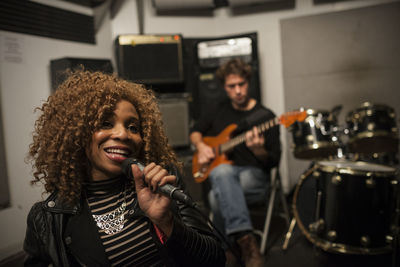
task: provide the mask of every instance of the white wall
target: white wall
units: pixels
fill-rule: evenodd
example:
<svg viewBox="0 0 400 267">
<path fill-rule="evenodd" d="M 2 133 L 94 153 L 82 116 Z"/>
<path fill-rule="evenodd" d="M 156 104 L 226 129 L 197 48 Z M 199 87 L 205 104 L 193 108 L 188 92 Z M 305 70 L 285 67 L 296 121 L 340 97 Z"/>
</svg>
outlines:
<svg viewBox="0 0 400 267">
<path fill-rule="evenodd" d="M 42 199 L 42 187 L 31 187 L 29 183 L 32 177 L 31 172 L 31 166 L 23 162 L 28 152 L 28 147 L 32 140 L 31 134 L 36 116 L 33 112 L 34 108 L 40 105 L 50 95 L 50 60 L 65 57 L 106 58 L 112 58 L 112 42 L 110 20 L 106 18 L 96 36 L 96 45 L 47 38 L 15 33 L 0 31 L 0 82 L 1 104 L 4 132 L 7 166 L 9 182 L 11 206 L 0 211 L 0 260 L 21 250 L 26 228 L 26 218 L 30 208 L 34 202 Z M 11 41 L 20 47 L 14 55 L 21 62 L 10 62 L 6 43 Z M 70 10 L 71 5 L 60 2 L 62 7 Z M 75 12 L 80 12 L 81 8 Z"/>
<path fill-rule="evenodd" d="M 21 62 L 15 63 L 5 60 L 4 55 L 0 53 L 0 81 L 1 105 L 3 120 L 6 154 L 11 200 L 11 207 L 0 211 L 0 260 L 19 251 L 22 247 L 23 240 L 25 233 L 27 213 L 34 202 L 41 199 L 41 188 L 32 188 L 29 184 L 31 177 L 31 167 L 24 162 L 31 139 L 31 134 L 36 116 L 33 112 L 34 107 L 40 106 L 50 93 L 50 76 L 49 63 L 51 59 L 66 57 L 112 58 L 113 54 L 112 44 L 117 34 L 139 33 L 135 0 L 126 0 L 118 14 L 111 22 L 107 16 L 96 36 L 97 44 L 93 45 L 58 40 L 8 32 L 0 31 L 0 52 L 5 52 L 4 41 L 11 37 L 19 46 L 19 57 Z M 150 1 L 144 1 L 145 7 L 144 33 L 180 33 L 185 37 L 213 37 L 257 31 L 259 38 L 259 50 L 262 103 L 272 109 L 278 114 L 285 112 L 284 105 L 280 34 L 280 19 L 349 9 L 394 1 L 386 0 L 362 0 L 314 6 L 311 0 L 297 0 L 296 9 L 276 12 L 261 13 L 250 15 L 232 16 L 227 8 L 216 9 L 213 17 L 160 17 L 156 16 Z M 287 173 L 287 162 L 283 160 L 282 171 L 283 178 Z M 286 181 L 284 185 L 287 191 L 295 181 Z M 282 139 L 284 147 L 283 151 L 286 151 L 286 142 Z M 283 159 L 287 158 L 284 153 Z"/>
<path fill-rule="evenodd" d="M 396 0 L 364 0 L 341 2 L 329 4 L 318 5 L 314 5 L 312 0 L 297 0 L 295 9 L 271 12 L 263 12 L 254 14 L 246 15 L 233 16 L 228 8 L 220 8 L 215 10 L 212 17 L 157 16 L 154 9 L 151 4 L 151 1 L 145 1 L 144 24 L 144 34 L 167 34 L 180 33 L 185 37 L 218 37 L 226 35 L 238 34 L 252 32 L 258 32 L 258 44 L 260 68 L 260 76 L 262 103 L 273 110 L 277 115 L 287 112 L 284 108 L 284 94 L 282 68 L 280 20 L 290 18 L 352 9 L 391 2 L 396 2 Z M 120 12 L 112 21 L 113 38 L 120 34 L 139 34 L 139 26 L 137 16 L 136 1 L 132 0 L 126 0 L 123 5 Z M 287 148 L 288 145 L 283 134 L 281 134 L 283 149 L 281 168 L 282 179 L 284 190 L 287 192 L 296 184 L 297 180 L 290 180 L 284 178 L 288 177 Z M 282 128 L 282 132 L 286 130 Z"/>
</svg>

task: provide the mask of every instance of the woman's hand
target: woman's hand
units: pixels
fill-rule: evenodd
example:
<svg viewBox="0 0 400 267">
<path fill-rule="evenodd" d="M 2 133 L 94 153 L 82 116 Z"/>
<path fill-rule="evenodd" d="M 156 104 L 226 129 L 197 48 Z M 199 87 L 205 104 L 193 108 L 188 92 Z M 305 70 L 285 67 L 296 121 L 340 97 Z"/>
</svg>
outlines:
<svg viewBox="0 0 400 267">
<path fill-rule="evenodd" d="M 172 185 L 176 183 L 176 178 L 174 175 L 170 175 L 164 168 L 154 163 L 149 163 L 141 172 L 137 165 L 132 164 L 132 173 L 134 177 L 135 184 L 139 205 L 142 210 L 150 219 L 158 227 L 169 237 L 172 231 L 173 225 L 173 216 L 169 208 L 170 206 L 170 200 L 167 196 L 163 195 L 157 191 L 158 187 L 168 183 Z"/>
</svg>

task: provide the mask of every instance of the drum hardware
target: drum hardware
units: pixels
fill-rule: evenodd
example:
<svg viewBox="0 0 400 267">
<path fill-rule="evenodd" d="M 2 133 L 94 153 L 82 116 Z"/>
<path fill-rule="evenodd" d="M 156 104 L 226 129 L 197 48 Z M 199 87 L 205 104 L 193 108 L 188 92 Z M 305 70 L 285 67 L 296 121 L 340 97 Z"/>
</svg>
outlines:
<svg viewBox="0 0 400 267">
<path fill-rule="evenodd" d="M 342 159 L 346 158 L 344 151 L 344 148 L 340 146 L 337 148 L 336 158 L 338 159 Z M 329 158 L 332 159 L 334 158 Z"/>
<path fill-rule="evenodd" d="M 320 233 L 323 229 L 325 224 L 324 220 L 320 218 L 320 209 L 322 192 L 320 191 L 318 191 L 317 196 L 317 207 L 315 217 L 315 222 L 311 223 L 309 226 L 310 232 L 315 233 L 315 234 Z"/>
<path fill-rule="evenodd" d="M 292 207 L 294 213 L 298 211 L 295 207 L 297 202 L 297 196 L 299 193 L 299 185 L 303 183 L 303 182 L 309 175 L 313 174 L 315 178 L 316 177 L 319 177 L 319 173 L 313 171 L 317 169 L 317 165 L 312 165 L 304 174 L 300 176 L 300 179 L 298 184 L 294 192 Z M 282 250 L 286 251 L 288 247 L 289 243 L 290 240 L 293 234 L 293 232 L 297 222 L 296 216 L 293 216 L 293 217 L 289 226 L 288 232 L 286 233 L 284 241 L 282 246 Z M 299 227 L 304 227 L 301 222 L 300 223 Z"/>
<path fill-rule="evenodd" d="M 335 106 L 332 108 L 330 113 L 336 118 L 338 117 L 343 107 L 342 105 L 339 105 Z"/>
<path fill-rule="evenodd" d="M 317 205 L 315 217 L 315 222 L 314 222 L 310 224 L 309 225 L 310 232 L 314 234 L 318 234 L 321 233 L 325 226 L 325 224 L 324 220 L 320 218 L 320 211 L 322 192 L 320 191 L 318 191 L 317 196 Z M 319 176 L 319 175 L 317 176 L 313 176 L 318 178 Z"/>
<path fill-rule="evenodd" d="M 310 224 L 309 225 L 310 232 L 311 232 L 316 234 L 321 232 L 325 226 L 325 223 L 323 219 L 321 219 L 317 220 L 317 221 Z"/>
<path fill-rule="evenodd" d="M 369 163 L 381 164 L 389 166 L 397 166 L 399 163 L 399 161 L 397 153 L 391 152 L 383 152 L 379 153 L 365 154 L 359 153 L 355 153 L 353 156 L 353 160 L 356 161 L 371 162 Z"/>
<path fill-rule="evenodd" d="M 335 241 L 337 237 L 337 235 L 336 231 L 332 230 L 330 230 L 329 232 L 328 230 L 327 237 L 329 241 Z"/>
<path fill-rule="evenodd" d="M 348 129 L 344 127 L 340 126 L 334 126 L 332 129 L 332 140 L 338 143 L 338 145 L 335 156 L 336 159 L 343 159 L 348 158 L 349 152 L 348 154 L 348 149 L 346 145 L 343 141 L 343 136 L 346 136 L 348 132 Z M 330 159 L 335 159 L 333 158 L 332 158 Z"/>
<path fill-rule="evenodd" d="M 395 205 L 395 218 L 394 223 L 392 226 L 392 230 L 393 236 L 387 236 L 387 240 L 389 240 L 393 247 L 392 262 L 392 267 L 400 267 L 400 197 L 398 197 L 396 202 Z M 397 173 L 397 180 L 392 180 L 391 183 L 395 188 L 396 195 L 399 196 L 400 194 L 400 187 L 398 186 L 399 182 L 399 173 Z"/>
<path fill-rule="evenodd" d="M 365 180 L 366 184 L 366 187 L 369 188 L 374 188 L 376 184 L 376 183 L 373 178 L 369 178 Z"/>
<path fill-rule="evenodd" d="M 372 131 L 376 128 L 376 124 L 374 123 L 370 123 L 367 125 L 367 129 L 370 131 Z M 372 137 L 372 134 L 369 135 L 370 136 Z M 368 134 L 366 135 L 368 136 Z"/>
<path fill-rule="evenodd" d="M 320 191 L 318 191 L 317 196 L 317 211 L 315 215 L 315 220 L 317 223 L 320 219 L 320 210 L 321 204 L 322 192 Z M 323 224 L 318 224 L 318 226 L 319 226 Z M 317 228 L 318 230 L 318 227 Z"/>
<path fill-rule="evenodd" d="M 342 177 L 339 175 L 334 175 L 332 178 L 332 184 L 336 185 L 340 185 L 342 181 Z"/>
<path fill-rule="evenodd" d="M 309 123 L 313 130 L 315 131 L 316 127 L 318 127 L 323 135 L 329 135 L 330 129 L 328 131 L 325 127 L 327 126 L 323 124 L 323 117 L 321 113 L 319 113 L 316 118 L 315 123 L 315 125 L 313 124 L 313 120 L 308 120 Z"/>
<path fill-rule="evenodd" d="M 295 217 L 293 217 L 289 226 L 288 232 L 286 233 L 283 245 L 282 246 L 282 250 L 286 251 L 288 247 L 289 242 L 291 238 L 294 228 L 296 224 L 296 220 Z"/>
<path fill-rule="evenodd" d="M 369 247 L 371 245 L 371 241 L 369 236 L 362 236 L 360 242 L 360 244 L 364 247 Z"/>
<path fill-rule="evenodd" d="M 354 142 L 358 140 L 358 139 L 371 138 L 376 138 L 380 137 L 397 139 L 397 128 L 392 128 L 390 131 L 393 132 L 388 134 L 388 131 L 376 130 L 375 129 L 377 128 L 375 124 L 368 124 L 366 128 L 367 128 L 368 132 L 362 132 L 351 138 L 350 137 L 350 142 Z M 353 130 L 358 131 L 358 127 L 354 127 Z"/>
</svg>

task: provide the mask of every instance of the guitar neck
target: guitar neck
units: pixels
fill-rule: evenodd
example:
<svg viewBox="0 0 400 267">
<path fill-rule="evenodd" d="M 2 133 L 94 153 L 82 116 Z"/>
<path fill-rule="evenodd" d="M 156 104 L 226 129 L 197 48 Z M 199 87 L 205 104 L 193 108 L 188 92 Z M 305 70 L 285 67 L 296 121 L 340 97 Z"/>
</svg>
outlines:
<svg viewBox="0 0 400 267">
<path fill-rule="evenodd" d="M 221 153 L 224 153 L 245 142 L 246 140 L 246 132 L 236 136 L 220 146 L 220 149 Z M 280 118 L 276 117 L 275 118 L 265 122 L 257 126 L 256 126 L 259 133 L 263 133 L 268 130 L 275 126 L 279 125 L 279 119 Z"/>
</svg>

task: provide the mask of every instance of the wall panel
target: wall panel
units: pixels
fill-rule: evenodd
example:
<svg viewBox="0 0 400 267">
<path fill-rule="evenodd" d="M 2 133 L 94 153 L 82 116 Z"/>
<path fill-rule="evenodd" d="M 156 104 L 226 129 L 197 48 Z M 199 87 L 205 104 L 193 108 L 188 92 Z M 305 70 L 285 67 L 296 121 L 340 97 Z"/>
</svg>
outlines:
<svg viewBox="0 0 400 267">
<path fill-rule="evenodd" d="M 397 116 L 397 125 L 399 125 L 400 105 L 400 37 L 398 33 L 400 22 L 400 2 L 343 11 L 281 20 L 282 53 L 284 89 L 285 110 L 297 109 L 301 107 L 326 110 L 330 111 L 335 105 L 342 105 L 342 110 L 339 116 L 339 126 L 346 127 L 345 118 L 349 111 L 354 110 L 366 101 L 388 105 L 396 110 Z M 290 181 L 294 183 L 298 180 L 301 174 L 311 162 L 294 158 L 292 151 L 288 151 L 288 160 Z M 287 132 L 286 136 L 288 143 L 292 143 L 291 133 Z"/>
</svg>

